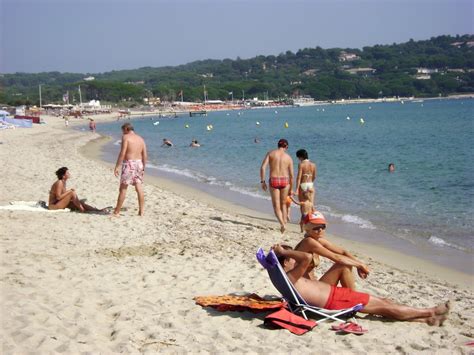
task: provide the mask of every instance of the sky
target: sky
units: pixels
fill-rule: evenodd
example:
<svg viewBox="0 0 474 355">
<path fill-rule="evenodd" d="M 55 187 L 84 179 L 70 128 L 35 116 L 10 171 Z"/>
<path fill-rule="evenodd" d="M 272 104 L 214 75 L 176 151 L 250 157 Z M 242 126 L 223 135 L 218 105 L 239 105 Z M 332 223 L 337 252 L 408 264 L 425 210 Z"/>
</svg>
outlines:
<svg viewBox="0 0 474 355">
<path fill-rule="evenodd" d="M 323 48 L 360 48 L 377 44 L 403 43 L 411 39 L 421 40 L 440 35 L 473 34 L 474 0 L 193 0 L 0 0 L 0 73 L 26 72 L 31 73 L 50 71 L 81 73 L 99 73 L 113 70 L 134 69 L 147 66 L 154 67 L 183 64 L 202 59 L 249 58 L 259 55 L 277 55 L 288 50 L 295 52 L 299 49 L 319 46 Z"/>
</svg>

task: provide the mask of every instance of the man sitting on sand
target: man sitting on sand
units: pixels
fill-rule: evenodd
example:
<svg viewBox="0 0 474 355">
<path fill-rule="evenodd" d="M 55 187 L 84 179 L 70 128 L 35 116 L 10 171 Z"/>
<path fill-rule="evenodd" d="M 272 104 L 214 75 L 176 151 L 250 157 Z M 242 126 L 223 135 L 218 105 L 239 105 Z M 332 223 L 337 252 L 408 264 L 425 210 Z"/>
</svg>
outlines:
<svg viewBox="0 0 474 355">
<path fill-rule="evenodd" d="M 114 171 L 114 175 L 118 178 L 120 165 L 122 166 L 122 169 L 120 181 L 119 194 L 113 216 L 119 216 L 120 211 L 126 196 L 128 185 L 134 185 L 137 193 L 139 208 L 139 215 L 143 217 L 144 211 L 144 198 L 143 185 L 144 171 L 147 159 L 147 154 L 146 145 L 144 141 L 139 135 L 135 134 L 133 126 L 129 123 L 124 123 L 121 128 L 123 135 L 122 137 L 121 150 L 118 156 Z"/>
<path fill-rule="evenodd" d="M 268 164 L 270 168 L 269 177 L 270 193 L 271 195 L 274 212 L 280 224 L 280 230 L 283 234 L 285 230 L 285 226 L 288 220 L 287 215 L 287 210 L 285 206 L 289 194 L 292 190 L 293 178 L 293 162 L 291 158 L 286 152 L 288 148 L 288 142 L 285 138 L 278 141 L 278 148 L 267 153 L 261 165 L 260 174 L 261 182 L 260 180 L 261 186 L 264 191 L 267 191 L 267 187 L 265 179 L 266 168 Z"/>
<path fill-rule="evenodd" d="M 360 312 L 369 314 L 378 315 L 388 318 L 403 321 L 421 322 L 433 326 L 441 326 L 447 318 L 451 303 L 447 302 L 434 307 L 428 308 L 416 308 L 398 304 L 388 299 L 381 298 L 364 293 L 354 291 L 347 288 L 333 286 L 317 280 L 311 280 L 304 276 L 312 259 L 312 254 L 294 250 L 288 246 L 282 246 L 277 244 L 272 247 L 288 277 L 302 297 L 311 305 L 331 310 L 350 308 L 360 303 L 365 306 Z"/>
</svg>

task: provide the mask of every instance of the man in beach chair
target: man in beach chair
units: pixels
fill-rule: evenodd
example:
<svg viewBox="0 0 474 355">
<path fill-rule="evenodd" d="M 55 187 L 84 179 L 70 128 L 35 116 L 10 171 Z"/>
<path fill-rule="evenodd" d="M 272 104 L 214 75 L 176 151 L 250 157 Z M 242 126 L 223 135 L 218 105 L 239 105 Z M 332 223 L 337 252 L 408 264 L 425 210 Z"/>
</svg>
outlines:
<svg viewBox="0 0 474 355">
<path fill-rule="evenodd" d="M 324 317 L 319 323 L 328 319 L 342 321 L 337 317 L 356 312 L 371 314 L 402 321 L 422 322 L 434 326 L 441 326 L 446 319 L 450 308 L 449 301 L 432 308 L 416 308 L 398 304 L 390 300 L 351 290 L 347 288 L 333 286 L 320 281 L 314 280 L 304 277 L 306 271 L 312 259 L 312 254 L 294 250 L 288 246 L 283 246 L 276 244 L 266 257 L 261 247 L 257 253 L 257 259 L 267 270 L 274 286 L 280 291 L 288 303 L 290 308 L 294 312 L 300 311 L 306 319 L 306 311 Z M 330 314 L 333 310 L 337 310 L 336 314 Z"/>
</svg>

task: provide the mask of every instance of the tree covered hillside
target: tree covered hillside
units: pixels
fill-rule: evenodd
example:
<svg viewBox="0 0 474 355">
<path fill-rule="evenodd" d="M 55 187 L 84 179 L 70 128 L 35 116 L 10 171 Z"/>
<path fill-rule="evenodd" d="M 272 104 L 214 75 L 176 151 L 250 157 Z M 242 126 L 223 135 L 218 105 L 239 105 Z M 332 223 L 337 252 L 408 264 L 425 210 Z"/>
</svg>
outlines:
<svg viewBox="0 0 474 355">
<path fill-rule="evenodd" d="M 21 73 L 0 75 L 0 103 L 15 105 L 39 103 L 38 85 L 42 85 L 43 103 L 60 103 L 64 94 L 69 90 L 71 99 L 79 100 L 77 90 L 80 84 L 83 101 L 94 99 L 111 102 L 142 102 L 145 97 L 159 97 L 163 100 L 181 99 L 179 94 L 182 90 L 185 101 L 201 101 L 205 85 L 208 99 L 228 100 L 232 91 L 234 98 L 265 97 L 272 99 L 308 95 L 318 100 L 399 96 L 433 96 L 474 92 L 474 35 L 441 36 L 422 41 L 410 41 L 402 44 L 378 45 L 361 49 L 323 49 L 319 47 L 302 49 L 294 53 L 290 51 L 276 55 L 261 55 L 248 59 L 201 60 L 178 66 L 114 71 L 97 74 L 78 74 L 53 72 L 33 74 Z"/>
</svg>

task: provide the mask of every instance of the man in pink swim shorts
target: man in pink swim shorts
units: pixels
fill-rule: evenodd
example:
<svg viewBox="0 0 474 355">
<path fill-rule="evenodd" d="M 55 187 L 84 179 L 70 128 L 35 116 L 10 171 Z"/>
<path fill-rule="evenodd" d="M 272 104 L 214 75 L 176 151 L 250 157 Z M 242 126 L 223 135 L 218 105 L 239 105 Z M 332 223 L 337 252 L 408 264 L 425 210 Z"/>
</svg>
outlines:
<svg viewBox="0 0 474 355">
<path fill-rule="evenodd" d="M 122 166 L 121 172 L 119 194 L 113 216 L 119 216 L 120 211 L 125 199 L 128 185 L 134 185 L 137 193 L 139 208 L 139 215 L 143 217 L 144 211 L 144 198 L 143 185 L 144 171 L 147 159 L 146 145 L 143 139 L 134 132 L 133 126 L 129 123 L 125 123 L 121 128 L 123 133 L 120 153 L 119 153 L 114 171 L 114 175 L 118 178 L 120 165 Z"/>
</svg>

